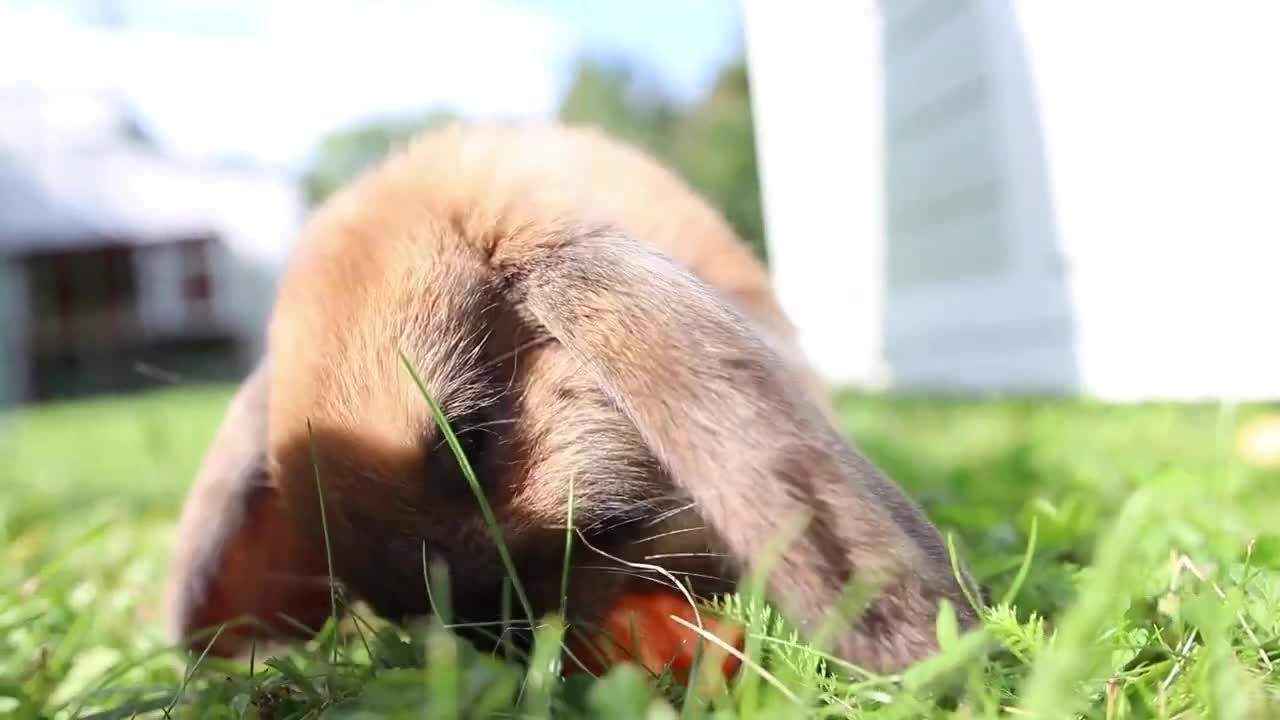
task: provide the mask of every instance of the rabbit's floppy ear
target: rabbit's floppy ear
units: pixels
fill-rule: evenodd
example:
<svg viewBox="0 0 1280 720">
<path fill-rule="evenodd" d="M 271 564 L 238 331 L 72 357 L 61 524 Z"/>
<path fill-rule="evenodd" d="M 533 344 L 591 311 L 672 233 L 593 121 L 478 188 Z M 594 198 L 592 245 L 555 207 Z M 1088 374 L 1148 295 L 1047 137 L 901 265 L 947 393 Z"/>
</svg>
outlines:
<svg viewBox="0 0 1280 720">
<path fill-rule="evenodd" d="M 762 555 L 791 516 L 809 519 L 773 565 L 768 581 L 769 593 L 794 620 L 811 631 L 830 615 L 850 582 L 873 584 L 879 592 L 854 626 L 838 636 L 835 647 L 845 658 L 874 669 L 897 669 L 936 650 L 935 619 L 940 599 L 949 599 L 966 627 L 973 619 L 938 533 L 911 499 L 845 442 L 804 388 L 798 369 L 787 365 L 725 298 L 675 261 L 640 242 L 605 227 L 545 235 L 512 243 L 495 258 L 513 302 L 571 352 L 630 421 L 680 489 L 685 492 L 743 570 Z"/>
<path fill-rule="evenodd" d="M 267 360 L 262 361 L 243 382 L 231 402 L 185 502 L 178 525 L 167 594 L 169 633 L 193 651 L 228 656 L 244 651 L 250 638 L 295 636 L 305 628 L 317 631 L 332 611 L 326 559 L 322 551 L 306 541 L 287 512 L 280 494 L 267 476 Z"/>
</svg>

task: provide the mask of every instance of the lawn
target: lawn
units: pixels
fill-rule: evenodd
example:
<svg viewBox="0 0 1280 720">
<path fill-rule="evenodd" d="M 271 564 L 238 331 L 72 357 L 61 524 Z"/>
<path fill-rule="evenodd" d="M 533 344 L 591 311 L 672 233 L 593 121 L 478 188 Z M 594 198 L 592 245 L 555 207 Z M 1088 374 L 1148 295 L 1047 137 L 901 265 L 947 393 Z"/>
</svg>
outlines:
<svg viewBox="0 0 1280 720">
<path fill-rule="evenodd" d="M 766 611 L 748 603 L 726 603 L 757 637 L 762 652 L 727 688 L 682 702 L 679 691 L 623 666 L 601 679 L 552 680 L 546 658 L 559 656 L 555 625 L 547 625 L 528 672 L 472 650 L 436 625 L 404 630 L 373 622 L 249 663 L 203 663 L 192 672 L 167 650 L 156 619 L 170 535 L 179 503 L 228 397 L 228 389 L 211 386 L 48 406 L 0 417 L 0 713 L 0 717 L 349 717 L 770 717 L 1280 717 L 1280 592 L 1280 470 L 1247 466 L 1234 453 L 1236 428 L 1263 409 L 1171 406 L 1115 407 L 1080 402 L 960 401 L 842 396 L 843 424 L 866 452 L 923 502 L 986 587 L 989 603 L 983 632 L 961 638 L 941 622 L 942 655 L 898 677 L 870 677 L 828 661 L 798 644 Z"/>
</svg>

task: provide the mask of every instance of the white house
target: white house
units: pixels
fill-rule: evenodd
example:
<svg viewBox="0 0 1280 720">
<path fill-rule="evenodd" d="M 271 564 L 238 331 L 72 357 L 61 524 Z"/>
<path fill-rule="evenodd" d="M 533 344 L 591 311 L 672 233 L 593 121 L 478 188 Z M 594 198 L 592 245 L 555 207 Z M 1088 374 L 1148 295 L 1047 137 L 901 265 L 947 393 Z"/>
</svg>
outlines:
<svg viewBox="0 0 1280 720">
<path fill-rule="evenodd" d="M 785 3 L 745 0 L 745 26 L 770 257 L 779 293 L 817 363 L 832 381 L 870 387 L 978 392 L 1039 391 L 1082 394 L 1111 400 L 1280 398 L 1280 302 L 1275 283 L 1280 271 L 1280 98 L 1279 4 L 1245 2 L 974 0 L 903 0 Z"/>
<path fill-rule="evenodd" d="M 167 157 L 132 133 L 127 114 L 109 99 L 93 94 L 12 91 L 7 92 L 0 115 L 0 263 L 3 273 L 0 334 L 10 384 L 20 401 L 50 396 L 91 376 L 87 384 L 108 387 L 127 385 L 145 359 L 184 353 L 235 366 L 223 372 L 239 372 L 259 351 L 276 278 L 305 214 L 305 202 L 298 184 L 289 176 L 261 169 L 183 164 Z"/>
</svg>

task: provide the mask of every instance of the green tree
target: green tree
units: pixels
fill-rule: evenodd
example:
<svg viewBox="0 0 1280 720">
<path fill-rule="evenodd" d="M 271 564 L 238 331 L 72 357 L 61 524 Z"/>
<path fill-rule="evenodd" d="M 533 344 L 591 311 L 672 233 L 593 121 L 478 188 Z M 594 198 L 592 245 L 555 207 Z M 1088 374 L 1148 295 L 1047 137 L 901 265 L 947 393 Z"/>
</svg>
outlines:
<svg viewBox="0 0 1280 720">
<path fill-rule="evenodd" d="M 669 146 L 668 159 L 693 187 L 701 192 L 722 211 L 741 236 L 755 248 L 760 257 L 767 258 L 759 185 L 759 179 L 748 78 L 745 63 L 739 62 L 725 69 L 707 95 L 681 118 Z"/>
<path fill-rule="evenodd" d="M 722 211 L 738 233 L 748 242 L 762 259 L 767 259 L 764 237 L 748 79 L 745 64 L 740 61 L 724 69 L 707 95 L 683 111 L 676 107 L 660 93 L 639 83 L 634 72 L 622 64 L 581 62 L 560 113 L 561 121 L 595 125 L 613 135 L 645 149 L 681 176 Z"/>
<path fill-rule="evenodd" d="M 455 119 L 455 115 L 447 111 L 436 111 L 420 117 L 402 118 L 371 123 L 331 133 L 322 139 L 304 181 L 308 201 L 314 205 L 320 203 L 333 192 L 385 156 L 389 151 L 402 146 L 423 130 L 447 124 Z"/>
<path fill-rule="evenodd" d="M 568 93 L 559 112 L 560 120 L 568 123 L 596 125 L 615 136 L 638 146 L 662 158 L 668 154 L 669 145 L 679 117 L 658 89 L 646 84 L 626 65 L 614 62 L 580 61 Z"/>
<path fill-rule="evenodd" d="M 740 236 L 767 260 L 759 187 L 748 78 L 745 64 L 741 60 L 725 68 L 706 96 L 687 108 L 679 108 L 657 87 L 625 64 L 607 61 L 582 61 L 577 65 L 572 83 L 559 112 L 560 121 L 593 125 L 641 148 L 682 176 L 695 189 L 721 210 Z M 305 180 L 309 202 L 316 203 L 422 130 L 451 122 L 455 116 L 448 112 L 435 112 L 422 117 L 377 122 L 333 133 L 322 140 Z"/>
</svg>

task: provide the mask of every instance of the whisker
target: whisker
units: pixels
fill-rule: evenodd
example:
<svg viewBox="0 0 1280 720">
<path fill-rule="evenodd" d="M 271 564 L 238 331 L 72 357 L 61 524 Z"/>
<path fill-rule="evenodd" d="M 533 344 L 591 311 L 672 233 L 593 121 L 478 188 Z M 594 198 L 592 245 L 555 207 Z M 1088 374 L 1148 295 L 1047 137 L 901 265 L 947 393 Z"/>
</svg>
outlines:
<svg viewBox="0 0 1280 720">
<path fill-rule="evenodd" d="M 692 532 L 697 532 L 706 530 L 706 526 L 696 526 L 698 527 L 682 528 L 663 532 L 633 541 L 633 544 L 640 544 L 653 541 L 674 535 Z"/>
<path fill-rule="evenodd" d="M 586 525 L 584 529 L 590 532 L 603 532 L 612 531 L 645 518 L 646 514 L 640 511 L 653 507 L 654 501 L 639 500 L 619 509 L 615 508 L 602 513 L 595 521 Z"/>
<path fill-rule="evenodd" d="M 659 515 L 648 523 L 647 526 L 653 526 L 683 512 L 685 512 L 697 506 L 696 501 L 691 501 L 685 505 L 673 509 Z"/>
<path fill-rule="evenodd" d="M 484 396 L 481 400 L 477 401 L 475 405 L 472 409 L 474 411 L 480 411 L 498 403 L 506 396 L 508 390 L 504 389 L 503 391 L 490 393 Z"/>
<path fill-rule="evenodd" d="M 722 558 L 727 556 L 721 553 L 701 552 L 678 552 L 676 553 L 665 553 L 646 555 L 643 559 L 648 560 L 670 558 Z"/>
<path fill-rule="evenodd" d="M 676 583 L 666 580 L 662 578 L 649 575 L 637 574 L 627 576 L 653 583 L 663 587 L 679 590 L 680 586 Z M 626 573 L 617 573 L 626 575 Z"/>
<path fill-rule="evenodd" d="M 716 575 L 679 570 L 668 569 L 668 572 L 678 575 L 715 581 L 723 581 L 726 579 Z M 615 572 L 619 574 L 632 574 L 625 571 L 625 568 L 621 568 L 612 566 L 597 566 L 584 565 L 578 566 L 580 569 L 602 571 L 608 571 Z M 646 572 L 654 572 L 652 571 L 643 571 Z"/>
<path fill-rule="evenodd" d="M 664 578 L 642 573 L 630 572 L 622 568 L 600 566 L 592 569 L 600 572 L 604 572 L 627 577 L 649 581 L 667 587 L 678 590 L 679 586 L 675 583 Z"/>
<path fill-rule="evenodd" d="M 496 357 L 485 365 L 485 369 L 501 363 L 511 358 L 511 372 L 506 387 L 503 392 L 504 395 L 512 392 L 518 376 L 519 360 L 522 353 L 546 343 L 552 340 L 552 336 L 545 332 L 540 332 L 531 339 L 518 345 L 512 350 Z"/>
<path fill-rule="evenodd" d="M 467 427 L 463 431 L 490 427 L 495 426 L 512 424 L 516 424 L 520 421 L 515 418 L 499 418 L 475 424 Z"/>
<path fill-rule="evenodd" d="M 501 438 L 502 436 L 488 428 L 504 425 L 511 425 L 515 424 L 519 421 L 514 418 L 501 418 L 467 426 L 455 431 L 455 437 L 461 437 L 471 431 L 481 431 L 496 438 Z M 447 444 L 447 438 L 441 436 L 432 447 L 430 452 L 437 452 Z"/>
<path fill-rule="evenodd" d="M 473 345 L 467 356 L 467 364 L 476 364 L 477 360 L 492 336 L 493 328 L 489 327 L 486 331 L 483 337 Z"/>
<path fill-rule="evenodd" d="M 504 353 L 500 354 L 490 359 L 483 367 L 486 368 L 499 364 L 537 346 L 551 341 L 553 338 L 549 333 L 542 333 Z"/>
<path fill-rule="evenodd" d="M 459 353 L 465 348 L 469 347 L 474 354 L 478 348 L 482 348 L 491 336 L 493 331 L 493 326 L 481 325 L 476 328 L 464 338 L 458 338 L 454 349 Z M 483 332 L 483 336 L 477 343 L 477 338 L 480 337 Z M 469 358 L 471 361 L 475 358 Z"/>
<path fill-rule="evenodd" d="M 593 545 L 579 529 L 576 533 L 580 541 L 590 550 L 612 561 L 629 568 L 650 570 L 667 578 L 676 585 L 676 589 L 686 596 L 691 606 L 695 605 L 687 588 L 677 582 L 675 577 L 669 570 L 657 565 L 629 561 L 611 554 Z"/>
<path fill-rule="evenodd" d="M 501 396 L 505 396 L 513 393 L 519 373 L 519 358 L 520 356 L 518 352 L 513 352 L 511 359 L 511 370 L 505 386 L 501 392 Z M 492 366 L 492 363 L 486 365 L 486 369 Z"/>
<path fill-rule="evenodd" d="M 624 512 L 609 514 L 603 516 L 593 524 L 589 525 L 586 529 L 590 531 L 602 530 L 607 531 L 614 530 L 636 522 L 649 519 L 645 526 L 655 525 L 696 505 L 696 502 L 685 506 L 662 511 L 654 518 L 649 518 L 646 514 L 637 513 L 637 509 L 646 510 L 661 507 L 670 502 L 674 498 L 666 497 L 655 497 L 629 503 Z M 604 524 L 619 517 L 619 521 L 610 525 Z"/>
</svg>

